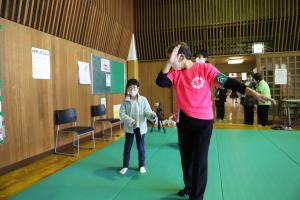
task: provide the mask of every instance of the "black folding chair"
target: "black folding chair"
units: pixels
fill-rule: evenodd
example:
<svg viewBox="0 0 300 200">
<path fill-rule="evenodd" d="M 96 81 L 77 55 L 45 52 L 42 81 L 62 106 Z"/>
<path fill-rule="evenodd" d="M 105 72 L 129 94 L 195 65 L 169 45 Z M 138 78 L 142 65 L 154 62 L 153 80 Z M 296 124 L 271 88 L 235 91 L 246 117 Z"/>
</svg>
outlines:
<svg viewBox="0 0 300 200">
<path fill-rule="evenodd" d="M 95 128 L 96 123 L 97 123 L 101 124 L 102 130 L 102 135 L 105 136 L 108 134 L 105 134 L 105 124 L 108 123 L 110 124 L 110 133 L 107 135 L 110 135 L 110 141 L 112 138 L 112 129 L 114 125 L 119 124 L 120 126 L 120 132 L 122 128 L 122 124 L 120 119 L 110 118 L 106 118 L 106 110 L 105 105 L 101 104 L 102 105 L 97 105 L 91 106 L 92 125 L 93 128 Z M 102 137 L 100 138 L 95 138 L 98 139 L 107 139 Z"/>
<path fill-rule="evenodd" d="M 73 107 L 68 109 L 62 110 L 56 110 L 55 113 L 56 132 L 55 149 L 55 153 L 64 155 L 77 156 L 79 153 L 79 149 L 82 148 L 87 149 L 87 148 L 91 149 L 95 149 L 95 142 L 94 131 L 93 127 L 79 126 L 77 126 L 77 118 L 76 111 Z M 58 151 L 59 139 L 60 134 L 64 134 L 65 133 L 72 133 L 73 135 L 73 146 L 78 148 L 77 149 L 77 153 L 70 153 L 60 152 Z M 80 137 L 88 135 L 89 134 L 90 134 L 93 141 L 92 147 L 81 147 L 79 143 L 80 143 Z M 65 128 L 61 129 L 60 126 L 64 124 L 72 124 L 72 126 L 68 128 Z"/>
</svg>

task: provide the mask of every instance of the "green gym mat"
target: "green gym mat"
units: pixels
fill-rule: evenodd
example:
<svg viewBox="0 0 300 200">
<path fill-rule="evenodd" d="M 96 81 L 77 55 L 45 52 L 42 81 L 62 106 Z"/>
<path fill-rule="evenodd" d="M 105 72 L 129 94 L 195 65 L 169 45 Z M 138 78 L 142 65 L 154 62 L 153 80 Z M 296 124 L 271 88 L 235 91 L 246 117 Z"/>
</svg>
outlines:
<svg viewBox="0 0 300 200">
<path fill-rule="evenodd" d="M 176 196 L 176 192 L 183 187 L 179 150 L 177 144 L 177 129 L 166 129 L 168 133 L 147 133 L 145 141 L 147 174 L 140 174 L 137 169 L 138 164 L 136 147 L 134 142 L 131 154 L 130 169 L 124 176 L 118 174 L 122 164 L 122 158 L 124 138 L 82 159 L 24 190 L 9 199 L 44 199 L 74 199 L 133 200 L 168 200 L 185 199 Z M 209 152 L 209 169 L 208 182 L 205 194 L 205 200 L 300 200 L 300 132 L 292 131 L 233 130 L 214 129 Z"/>
</svg>

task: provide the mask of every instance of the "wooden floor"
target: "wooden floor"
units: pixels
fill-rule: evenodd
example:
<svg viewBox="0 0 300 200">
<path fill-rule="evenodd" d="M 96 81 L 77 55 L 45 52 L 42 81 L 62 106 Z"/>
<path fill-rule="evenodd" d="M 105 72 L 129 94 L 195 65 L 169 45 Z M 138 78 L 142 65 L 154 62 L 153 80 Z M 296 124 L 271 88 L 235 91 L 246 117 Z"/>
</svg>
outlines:
<svg viewBox="0 0 300 200">
<path fill-rule="evenodd" d="M 94 152 L 94 151 L 86 149 L 81 149 L 79 156 L 75 157 L 53 154 L 39 160 L 24 167 L 18 169 L 14 171 L 8 173 L 0 177 L 0 199 L 4 199 L 20 191 L 46 177 L 56 172 L 78 160 Z M 117 140 L 121 137 L 123 137 L 123 133 L 120 133 L 120 130 L 114 132 L 114 138 L 110 141 L 104 141 L 96 140 L 96 150 L 100 149 L 108 145 Z M 82 145 L 88 145 L 92 142 L 87 142 Z"/>
<path fill-rule="evenodd" d="M 0 199 L 4 199 L 18 192 L 40 180 L 54 173 L 63 168 L 84 157 L 94 152 L 90 150 L 81 150 L 79 157 L 73 157 L 57 155 L 53 154 L 46 157 L 37 161 L 26 166 L 16 170 L 8 173 L 0 177 Z M 225 120 L 222 122 L 217 122 L 214 124 L 214 128 L 229 129 L 240 129 L 245 130 L 249 129 L 253 130 L 258 129 L 262 129 L 266 130 L 270 129 L 270 126 L 262 127 L 255 125 L 246 125 L 242 124 L 243 120 L 243 107 L 239 104 L 232 104 L 232 102 L 226 102 L 226 109 Z M 115 141 L 124 136 L 119 130 L 114 132 L 114 136 L 112 141 L 96 141 L 96 150 L 100 149 L 110 144 Z"/>
</svg>

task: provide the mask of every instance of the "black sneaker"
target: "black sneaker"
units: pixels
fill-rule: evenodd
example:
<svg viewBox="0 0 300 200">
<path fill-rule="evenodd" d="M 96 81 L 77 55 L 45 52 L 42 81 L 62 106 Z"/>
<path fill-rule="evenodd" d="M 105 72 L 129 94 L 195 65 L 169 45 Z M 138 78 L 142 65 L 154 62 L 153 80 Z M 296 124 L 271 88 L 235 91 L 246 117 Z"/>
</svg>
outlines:
<svg viewBox="0 0 300 200">
<path fill-rule="evenodd" d="M 181 190 L 176 194 L 179 196 L 184 197 L 188 197 L 189 195 L 189 193 L 187 192 L 183 189 Z"/>
</svg>

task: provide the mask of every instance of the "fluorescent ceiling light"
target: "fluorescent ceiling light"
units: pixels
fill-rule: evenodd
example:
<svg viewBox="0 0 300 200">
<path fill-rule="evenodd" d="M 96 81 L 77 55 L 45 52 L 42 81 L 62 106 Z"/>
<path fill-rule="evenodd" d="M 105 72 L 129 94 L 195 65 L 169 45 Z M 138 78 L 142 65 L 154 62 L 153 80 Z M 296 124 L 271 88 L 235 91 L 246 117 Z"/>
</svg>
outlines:
<svg viewBox="0 0 300 200">
<path fill-rule="evenodd" d="M 254 54 L 257 54 L 265 52 L 264 51 L 264 44 L 262 43 L 253 43 L 252 48 Z"/>
<path fill-rule="evenodd" d="M 244 59 L 229 59 L 228 62 L 228 64 L 239 64 L 244 62 Z"/>
</svg>

